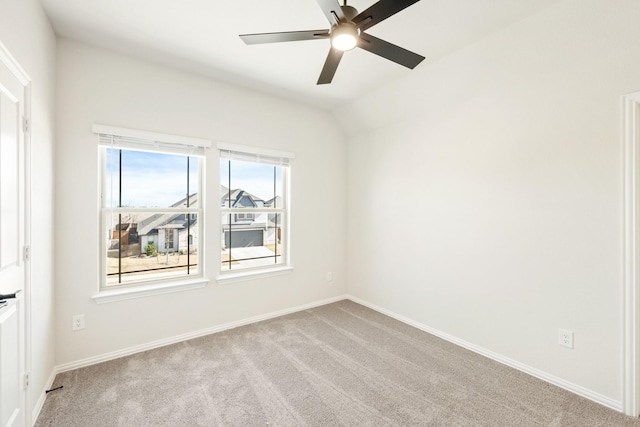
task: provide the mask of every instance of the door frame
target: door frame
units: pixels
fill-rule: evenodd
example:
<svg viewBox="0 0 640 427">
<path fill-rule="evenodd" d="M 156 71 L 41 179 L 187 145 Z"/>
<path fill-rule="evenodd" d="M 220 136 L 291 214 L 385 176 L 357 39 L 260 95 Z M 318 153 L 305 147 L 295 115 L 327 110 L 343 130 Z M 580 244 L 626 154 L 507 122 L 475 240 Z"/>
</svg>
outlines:
<svg viewBox="0 0 640 427">
<path fill-rule="evenodd" d="M 31 311 L 31 266 L 30 257 L 31 237 L 31 129 L 31 80 L 19 63 L 0 40 L 0 62 L 10 71 L 23 87 L 23 126 L 21 134 L 23 139 L 23 159 L 24 197 L 24 210 L 23 214 L 24 234 L 23 238 L 24 245 L 22 263 L 24 269 L 23 310 L 24 319 L 20 319 L 24 324 L 23 332 L 24 346 L 24 401 L 24 415 L 25 425 L 29 426 L 33 425 L 32 414 L 30 377 L 31 373 Z"/>
<path fill-rule="evenodd" d="M 622 409 L 625 414 L 636 417 L 640 415 L 640 324 L 640 259 L 640 105 L 640 91 L 623 96 L 623 127 L 622 131 L 624 148 L 623 155 L 624 197 L 623 221 L 623 328 L 622 381 L 623 385 L 622 402 Z"/>
</svg>

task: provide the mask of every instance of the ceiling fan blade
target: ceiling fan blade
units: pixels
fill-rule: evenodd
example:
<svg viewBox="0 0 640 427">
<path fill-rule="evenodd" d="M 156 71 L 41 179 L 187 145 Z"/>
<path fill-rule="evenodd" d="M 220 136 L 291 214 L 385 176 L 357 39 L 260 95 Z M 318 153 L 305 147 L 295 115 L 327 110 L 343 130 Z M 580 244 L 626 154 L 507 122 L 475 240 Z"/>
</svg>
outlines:
<svg viewBox="0 0 640 427">
<path fill-rule="evenodd" d="M 412 52 L 366 33 L 361 33 L 358 42 L 357 46 L 363 49 L 404 66 L 411 69 L 415 68 L 425 57 Z"/>
<path fill-rule="evenodd" d="M 419 1 L 420 0 L 380 0 L 356 16 L 352 21 L 363 31 L 373 26 Z"/>
<path fill-rule="evenodd" d="M 339 22 L 343 22 L 347 20 L 339 4 L 338 0 L 317 0 L 318 3 L 331 25 L 337 24 L 336 19 L 337 18 Z"/>
<path fill-rule="evenodd" d="M 323 84 L 330 84 L 339 64 L 344 52 L 331 47 L 330 51 L 324 65 L 317 83 L 318 85 Z"/>
<path fill-rule="evenodd" d="M 296 31 L 288 32 L 263 33 L 253 34 L 246 34 L 238 36 L 247 44 L 255 44 L 274 43 L 296 41 L 310 40 L 328 38 L 329 36 L 329 30 L 321 30 Z"/>
</svg>

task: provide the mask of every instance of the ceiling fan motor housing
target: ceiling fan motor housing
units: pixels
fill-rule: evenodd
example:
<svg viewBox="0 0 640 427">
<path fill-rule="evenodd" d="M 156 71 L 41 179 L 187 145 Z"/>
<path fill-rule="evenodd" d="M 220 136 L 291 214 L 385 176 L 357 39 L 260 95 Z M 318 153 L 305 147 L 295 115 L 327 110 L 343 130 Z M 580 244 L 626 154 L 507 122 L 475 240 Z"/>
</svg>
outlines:
<svg viewBox="0 0 640 427">
<path fill-rule="evenodd" d="M 340 6 L 344 15 L 348 21 L 352 21 L 358 14 L 358 12 L 354 7 L 346 5 L 341 5 L 343 6 Z"/>
</svg>

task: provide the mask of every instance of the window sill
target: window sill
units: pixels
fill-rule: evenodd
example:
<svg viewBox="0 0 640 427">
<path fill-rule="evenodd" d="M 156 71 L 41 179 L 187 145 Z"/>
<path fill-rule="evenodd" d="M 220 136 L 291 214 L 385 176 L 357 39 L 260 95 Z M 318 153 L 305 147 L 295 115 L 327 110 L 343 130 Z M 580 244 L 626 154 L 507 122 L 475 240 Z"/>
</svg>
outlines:
<svg viewBox="0 0 640 427">
<path fill-rule="evenodd" d="M 256 271 L 244 271 L 222 274 L 216 278 L 217 283 L 223 285 L 243 281 L 288 274 L 293 271 L 293 267 L 289 266 L 282 266 L 284 267 L 279 267 L 267 269 L 263 269 Z"/>
<path fill-rule="evenodd" d="M 208 283 L 210 279 L 202 278 L 188 280 L 176 281 L 168 283 L 144 285 L 129 288 L 101 291 L 91 298 L 98 304 L 108 303 L 118 301 L 145 297 L 193 289 L 204 288 Z"/>
</svg>

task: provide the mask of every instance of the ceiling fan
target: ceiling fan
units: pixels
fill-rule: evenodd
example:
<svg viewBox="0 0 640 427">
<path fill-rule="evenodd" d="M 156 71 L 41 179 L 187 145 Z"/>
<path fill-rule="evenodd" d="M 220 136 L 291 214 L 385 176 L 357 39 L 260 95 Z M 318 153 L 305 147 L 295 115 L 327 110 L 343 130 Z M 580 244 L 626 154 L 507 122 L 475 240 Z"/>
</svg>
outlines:
<svg viewBox="0 0 640 427">
<path fill-rule="evenodd" d="M 413 69 L 422 61 L 424 57 L 366 33 L 366 30 L 415 3 L 420 0 L 381 0 L 360 13 L 346 2 L 341 6 L 337 0 L 317 0 L 320 7 L 331 24 L 330 29 L 267 33 L 247 34 L 239 35 L 246 44 L 258 44 L 323 39 L 330 39 L 331 47 L 317 83 L 318 85 L 331 83 L 340 61 L 345 51 L 358 47 L 409 68 Z"/>
</svg>

